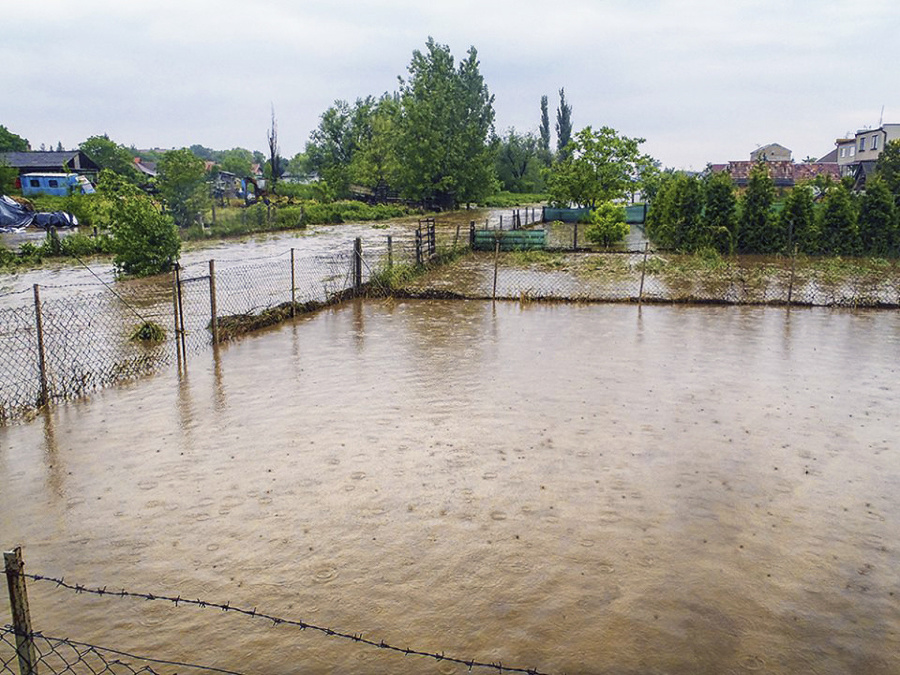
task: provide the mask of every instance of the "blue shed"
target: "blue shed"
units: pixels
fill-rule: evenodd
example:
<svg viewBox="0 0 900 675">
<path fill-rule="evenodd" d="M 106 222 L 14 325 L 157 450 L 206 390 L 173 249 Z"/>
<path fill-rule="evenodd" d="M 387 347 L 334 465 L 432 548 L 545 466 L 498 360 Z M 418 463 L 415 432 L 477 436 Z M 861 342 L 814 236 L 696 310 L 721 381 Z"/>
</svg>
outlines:
<svg viewBox="0 0 900 675">
<path fill-rule="evenodd" d="M 66 196 L 70 194 L 91 194 L 95 192 L 94 187 L 86 177 L 77 174 L 55 173 L 28 173 L 20 175 L 22 195 L 27 196 L 42 194 L 61 196 Z"/>
</svg>

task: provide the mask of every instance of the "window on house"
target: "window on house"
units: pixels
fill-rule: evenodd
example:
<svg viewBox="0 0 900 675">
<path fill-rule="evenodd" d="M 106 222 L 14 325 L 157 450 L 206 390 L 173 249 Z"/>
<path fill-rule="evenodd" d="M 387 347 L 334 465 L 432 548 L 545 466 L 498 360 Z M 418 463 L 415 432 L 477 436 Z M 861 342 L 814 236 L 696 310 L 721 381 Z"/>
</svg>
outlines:
<svg viewBox="0 0 900 675">
<path fill-rule="evenodd" d="M 40 187 L 40 185 L 39 180 L 35 179 L 29 179 L 29 186 L 32 187 Z"/>
<path fill-rule="evenodd" d="M 859 140 L 859 151 L 861 152 L 865 151 L 865 137 L 861 137 Z"/>
<path fill-rule="evenodd" d="M 846 152 L 847 148 L 846 147 L 842 147 L 841 149 L 840 147 L 840 157 L 846 157 Z"/>
<path fill-rule="evenodd" d="M 55 188 L 58 187 L 58 181 L 54 179 L 50 179 L 49 182 L 49 187 Z"/>
<path fill-rule="evenodd" d="M 877 135 L 872 137 L 871 150 L 876 150 L 878 146 L 878 137 Z"/>
</svg>

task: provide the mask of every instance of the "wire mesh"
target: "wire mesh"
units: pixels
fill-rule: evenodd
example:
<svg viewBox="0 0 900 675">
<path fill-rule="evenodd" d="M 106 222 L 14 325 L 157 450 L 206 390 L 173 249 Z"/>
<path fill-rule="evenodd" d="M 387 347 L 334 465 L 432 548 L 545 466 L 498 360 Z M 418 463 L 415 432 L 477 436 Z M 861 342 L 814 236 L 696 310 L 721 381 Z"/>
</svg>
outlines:
<svg viewBox="0 0 900 675">
<path fill-rule="evenodd" d="M 414 231 L 373 238 L 363 247 L 358 280 L 356 254 L 350 246 L 317 255 L 283 254 L 233 263 L 220 263 L 215 272 L 216 310 L 220 341 L 285 320 L 296 313 L 341 301 L 354 291 L 358 282 L 377 292 L 427 297 L 490 298 L 525 300 L 809 305 L 835 307 L 900 307 L 900 268 L 897 261 L 736 256 L 728 257 L 681 256 L 665 252 L 647 252 L 642 230 L 635 228 L 617 253 L 591 251 L 578 224 L 547 223 L 547 250 L 479 253 L 468 251 L 468 228 L 435 227 L 438 253 L 465 253 L 420 261 L 423 248 Z M 173 275 L 119 282 L 113 286 L 55 286 L 41 306 L 48 400 L 57 401 L 79 397 L 95 389 L 156 370 L 175 361 L 181 335 L 176 331 L 176 288 Z M 42 397 L 35 305 L 28 292 L 18 291 L 4 294 L 5 308 L 0 308 L 0 425 L 21 416 L 39 405 Z M 209 263 L 195 263 L 180 270 L 180 305 L 185 353 L 198 353 L 212 345 L 212 282 Z M 132 339 L 136 329 L 149 320 L 161 329 L 165 338 L 155 342 Z M 403 274 L 384 274 L 401 269 Z"/>
<path fill-rule="evenodd" d="M 139 656 L 118 650 L 62 638 L 46 636 L 39 633 L 32 633 L 31 638 L 36 658 L 34 671 L 42 674 L 59 675 L 175 675 L 186 672 L 199 673 L 223 673 L 229 675 L 243 675 L 238 672 L 211 667 Z M 15 632 L 10 626 L 0 628 L 0 675 L 21 675 L 20 670 Z"/>
<path fill-rule="evenodd" d="M 35 314 L 33 307 L 19 307 L 0 310 L 0 371 L 3 375 L 0 384 L 0 425 L 34 407 L 40 396 L 40 384 Z"/>
<path fill-rule="evenodd" d="M 61 639 L 56 639 L 35 635 L 33 639 L 37 655 L 36 672 L 57 675 L 69 674 L 74 675 L 136 675 L 140 673 L 154 674 L 157 672 L 147 665 L 135 666 L 114 657 L 109 657 L 94 647 L 76 645 Z M 0 632 L 0 674 L 20 675 L 16 647 L 16 637 L 11 629 L 3 628 Z"/>
</svg>

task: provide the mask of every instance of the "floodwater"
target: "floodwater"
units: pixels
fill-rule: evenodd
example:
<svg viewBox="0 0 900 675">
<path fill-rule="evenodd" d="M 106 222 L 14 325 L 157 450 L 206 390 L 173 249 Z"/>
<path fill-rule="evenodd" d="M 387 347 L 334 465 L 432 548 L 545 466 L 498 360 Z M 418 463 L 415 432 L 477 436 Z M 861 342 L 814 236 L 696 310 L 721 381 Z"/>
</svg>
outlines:
<svg viewBox="0 0 900 675">
<path fill-rule="evenodd" d="M 338 225 L 319 225 L 300 230 L 252 235 L 237 239 L 185 243 L 179 263 L 188 271 L 201 270 L 211 258 L 222 263 L 241 263 L 282 256 L 295 247 L 299 256 L 306 257 L 336 253 L 352 255 L 354 238 L 361 237 L 364 255 L 375 251 L 386 254 L 388 236 L 394 237 L 395 255 L 414 259 L 414 254 L 402 249 L 412 247 L 412 236 L 420 218 L 412 216 L 376 223 L 349 223 Z M 70 260 L 58 262 L 48 260 L 42 267 L 0 275 L 0 307 L 21 305 L 20 294 L 30 293 L 34 284 L 41 284 L 43 298 L 68 297 L 77 292 L 97 292 L 100 282 L 111 283 L 116 281 L 111 260 L 89 260 L 90 269 Z M 461 244 L 467 242 L 469 222 L 474 221 L 480 226 L 498 227 L 504 216 L 507 228 L 511 222 L 511 209 L 472 209 L 449 212 L 435 216 L 439 240 L 443 244 L 452 243 L 458 232 Z M 25 235 L 0 235 L 0 244 L 16 249 L 22 242 L 15 238 Z M 46 235 L 40 230 L 28 231 L 29 240 L 40 243 Z M 135 281 L 119 281 L 127 285 Z M 3 294 L 15 294 L 5 298 Z"/>
<path fill-rule="evenodd" d="M 167 373 L 102 392 L 23 424 L 0 429 L 0 544 L 23 544 L 28 572 L 65 578 L 70 583 L 223 602 L 423 651 L 555 673 L 792 673 L 892 675 L 900 672 L 900 464 L 898 452 L 900 313 L 744 307 L 577 305 L 418 301 L 370 301 L 345 304 L 192 358 L 186 377 Z M 70 593 L 44 581 L 29 586 L 34 629 L 135 653 L 255 673 L 466 673 L 468 668 L 210 609 Z"/>
</svg>

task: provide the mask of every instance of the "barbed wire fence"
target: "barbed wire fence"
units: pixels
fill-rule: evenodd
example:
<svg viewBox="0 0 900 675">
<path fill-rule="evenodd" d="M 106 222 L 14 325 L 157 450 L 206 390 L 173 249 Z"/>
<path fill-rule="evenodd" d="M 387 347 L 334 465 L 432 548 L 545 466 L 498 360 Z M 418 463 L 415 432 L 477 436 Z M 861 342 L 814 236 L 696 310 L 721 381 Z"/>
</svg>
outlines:
<svg viewBox="0 0 900 675">
<path fill-rule="evenodd" d="M 305 256 L 293 248 L 275 256 L 235 262 L 211 261 L 180 267 L 170 276 L 116 282 L 115 288 L 104 285 L 41 286 L 0 296 L 6 308 L 0 309 L 0 425 L 25 417 L 46 404 L 78 398 L 97 389 L 172 365 L 186 366 L 189 356 L 241 335 L 353 297 L 390 294 L 403 297 L 594 302 L 752 304 L 892 308 L 900 307 L 900 268 L 897 261 L 828 258 L 728 256 L 720 257 L 685 256 L 653 249 L 638 226 L 616 250 L 598 250 L 585 237 L 585 226 L 577 223 L 539 223 L 540 214 L 526 209 L 506 219 L 469 224 L 469 230 L 424 220 L 415 231 L 368 238 L 364 247 L 358 238 L 352 248 Z M 540 250 L 502 250 L 500 244 L 509 231 L 540 227 L 545 232 Z M 473 251 L 476 228 L 496 239 L 496 250 Z M 153 339 L 140 339 L 139 330 L 149 324 L 158 327 Z"/>
<path fill-rule="evenodd" d="M 64 638 L 49 637 L 34 629 L 29 609 L 27 582 L 50 584 L 54 589 L 77 595 L 83 594 L 127 602 L 148 601 L 169 605 L 173 608 L 193 607 L 205 610 L 217 610 L 217 614 L 233 614 L 274 627 L 282 626 L 316 633 L 329 638 L 390 653 L 423 658 L 465 667 L 470 672 L 477 668 L 498 673 L 521 673 L 527 675 L 549 675 L 535 668 L 527 668 L 409 647 L 402 647 L 366 636 L 364 632 L 354 632 L 326 627 L 305 621 L 277 616 L 266 612 L 225 603 L 158 593 L 111 590 L 106 587 L 92 588 L 58 578 L 25 573 L 21 547 L 4 553 L 5 570 L 8 581 L 10 604 L 13 624 L 0 629 L 0 675 L 36 675 L 47 672 L 76 674 L 89 673 L 96 675 L 138 673 L 151 673 L 162 675 L 163 670 L 157 670 L 149 665 L 176 666 L 198 672 L 242 674 L 233 670 L 136 655 L 132 653 Z M 129 658 L 129 662 L 122 661 L 120 657 Z"/>
</svg>

